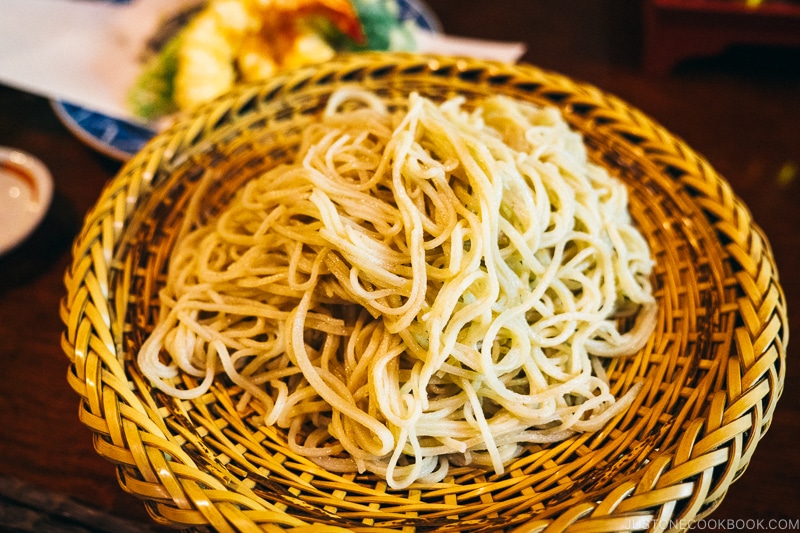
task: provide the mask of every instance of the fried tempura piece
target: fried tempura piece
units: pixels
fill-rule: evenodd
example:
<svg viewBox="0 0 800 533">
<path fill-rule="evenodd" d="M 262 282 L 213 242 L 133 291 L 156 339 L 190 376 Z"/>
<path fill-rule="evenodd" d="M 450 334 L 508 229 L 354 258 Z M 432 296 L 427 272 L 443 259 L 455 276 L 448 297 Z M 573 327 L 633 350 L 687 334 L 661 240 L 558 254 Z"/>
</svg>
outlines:
<svg viewBox="0 0 800 533">
<path fill-rule="evenodd" d="M 334 50 L 303 21 L 308 16 L 323 16 L 356 42 L 364 42 L 364 34 L 355 9 L 349 0 L 211 0 L 185 29 L 178 54 L 178 64 L 175 82 L 174 100 L 180 109 L 187 109 L 208 101 L 228 91 L 239 80 L 255 80 L 267 78 L 279 70 L 325 61 L 334 55 Z"/>
</svg>

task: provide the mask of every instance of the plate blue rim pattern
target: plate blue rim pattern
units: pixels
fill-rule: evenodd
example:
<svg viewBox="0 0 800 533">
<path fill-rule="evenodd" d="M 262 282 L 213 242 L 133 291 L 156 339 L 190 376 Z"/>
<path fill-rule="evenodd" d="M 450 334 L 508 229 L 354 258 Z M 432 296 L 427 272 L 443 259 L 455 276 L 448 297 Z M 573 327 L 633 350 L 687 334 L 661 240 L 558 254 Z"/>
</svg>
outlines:
<svg viewBox="0 0 800 533">
<path fill-rule="evenodd" d="M 153 130 L 141 125 L 111 117 L 79 105 L 60 100 L 53 100 L 51 104 L 58 118 L 77 138 L 100 153 L 124 162 L 140 150 L 156 134 Z M 441 23 L 428 6 L 419 0 L 398 0 L 399 16 L 400 21 L 412 21 L 420 28 L 436 32 L 442 32 Z M 118 0 L 116 3 L 125 3 Z"/>
</svg>

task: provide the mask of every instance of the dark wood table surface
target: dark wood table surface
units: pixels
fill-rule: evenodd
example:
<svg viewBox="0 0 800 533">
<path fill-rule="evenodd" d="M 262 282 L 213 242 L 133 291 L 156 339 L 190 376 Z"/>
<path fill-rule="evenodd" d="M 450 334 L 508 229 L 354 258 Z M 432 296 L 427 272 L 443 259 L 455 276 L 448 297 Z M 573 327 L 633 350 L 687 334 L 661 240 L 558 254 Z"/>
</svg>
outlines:
<svg viewBox="0 0 800 533">
<path fill-rule="evenodd" d="M 643 110 L 707 158 L 744 201 L 770 240 L 788 303 L 790 325 L 799 324 L 800 283 L 800 50 L 739 46 L 712 58 L 690 59 L 663 76 L 647 75 L 640 60 L 642 37 L 640 4 L 623 0 L 549 2 L 545 0 L 427 0 L 449 34 L 524 41 L 529 48 L 523 60 L 593 84 Z M 68 361 L 60 346 L 62 327 L 57 310 L 64 293 L 63 274 L 70 261 L 70 246 L 88 209 L 93 205 L 105 183 L 120 169 L 120 163 L 92 150 L 67 131 L 44 98 L 0 85 L 0 144 L 23 149 L 39 157 L 51 170 L 55 183 L 54 201 L 43 223 L 23 245 L 0 258 L 0 531 L 142 531 L 154 527 L 141 503 L 118 487 L 114 466 L 94 453 L 90 431 L 78 421 L 78 398 L 66 382 Z M 800 404 L 800 369 L 792 360 L 790 343 L 785 391 L 775 412 L 771 428 L 759 445 L 744 476 L 734 483 L 724 501 L 703 528 L 711 530 L 732 530 L 738 525 L 797 525 L 800 521 Z"/>
</svg>

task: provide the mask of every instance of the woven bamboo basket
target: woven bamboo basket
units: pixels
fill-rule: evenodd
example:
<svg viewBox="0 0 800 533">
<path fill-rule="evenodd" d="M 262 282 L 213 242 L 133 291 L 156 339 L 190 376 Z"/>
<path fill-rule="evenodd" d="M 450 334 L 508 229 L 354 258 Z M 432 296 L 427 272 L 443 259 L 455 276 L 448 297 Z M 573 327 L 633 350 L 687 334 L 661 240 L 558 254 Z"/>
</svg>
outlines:
<svg viewBox="0 0 800 533">
<path fill-rule="evenodd" d="M 179 528 L 225 531 L 565 531 L 680 530 L 714 510 L 731 484 L 742 474 L 770 422 L 784 383 L 788 331 L 785 302 L 768 243 L 726 181 L 698 154 L 641 112 L 593 87 L 528 65 L 514 66 L 474 60 L 401 54 L 359 54 L 240 88 L 182 120 L 148 144 L 106 187 L 74 244 L 61 313 L 65 328 L 62 345 L 71 362 L 67 380 L 80 397 L 80 420 L 91 429 L 97 453 L 117 465 L 121 488 L 140 498 L 155 521 Z M 379 476 L 334 474 L 287 450 L 282 431 L 258 426 L 235 406 L 242 391 L 221 381 L 197 401 L 176 401 L 151 388 L 135 364 L 135 353 L 157 318 L 159 289 L 185 206 L 205 172 L 215 172 L 213 184 L 203 195 L 209 217 L 226 202 L 245 179 L 291 156 L 303 125 L 314 119 L 331 90 L 356 83 L 391 101 L 416 91 L 438 100 L 460 93 L 470 99 L 496 92 L 559 109 L 574 128 L 582 133 L 592 158 L 629 186 L 632 217 L 650 244 L 656 263 L 652 279 L 659 306 L 658 324 L 647 345 L 636 356 L 615 360 L 608 369 L 614 394 L 640 380 L 644 385 L 630 408 L 596 433 L 582 434 L 556 444 L 532 446 L 500 475 L 478 468 L 456 467 L 443 482 L 394 491 Z"/>
</svg>

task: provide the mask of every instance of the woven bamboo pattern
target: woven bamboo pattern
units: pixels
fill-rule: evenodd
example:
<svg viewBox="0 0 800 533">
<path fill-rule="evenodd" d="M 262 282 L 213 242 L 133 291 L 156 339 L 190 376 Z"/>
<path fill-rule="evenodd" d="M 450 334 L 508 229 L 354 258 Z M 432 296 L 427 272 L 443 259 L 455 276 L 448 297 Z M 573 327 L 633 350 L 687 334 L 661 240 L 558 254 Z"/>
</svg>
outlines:
<svg viewBox="0 0 800 533">
<path fill-rule="evenodd" d="M 725 180 L 698 154 L 643 113 L 594 87 L 530 66 L 408 54 L 357 54 L 243 87 L 186 117 L 150 142 L 106 187 L 75 242 L 60 314 L 65 325 L 62 346 L 70 361 L 68 381 L 80 398 L 80 419 L 91 431 L 97 453 L 117 465 L 121 488 L 141 498 L 155 522 L 203 531 L 440 531 L 591 532 L 680 530 L 713 511 L 745 468 L 769 425 L 784 384 L 788 327 L 784 298 L 768 242 Z M 312 121 L 333 89 L 353 82 L 372 90 L 391 103 L 414 90 L 438 100 L 460 93 L 470 99 L 495 92 L 560 109 L 572 126 L 584 135 L 591 157 L 629 185 L 632 216 L 649 242 L 656 261 L 653 283 L 659 305 L 658 324 L 645 348 L 632 357 L 614 360 L 609 369 L 613 394 L 623 394 L 636 380 L 645 383 L 631 407 L 598 432 L 580 435 L 556 444 L 532 446 L 500 475 L 477 467 L 454 468 L 443 482 L 394 491 L 373 475 L 338 475 L 288 451 L 283 431 L 253 425 L 250 414 L 235 409 L 242 390 L 220 381 L 199 400 L 179 401 L 151 388 L 136 366 L 135 353 L 157 318 L 159 289 L 185 206 L 204 173 L 214 173 L 213 186 L 203 193 L 206 216 L 212 216 L 246 179 L 290 157 L 304 124 Z"/>
</svg>

